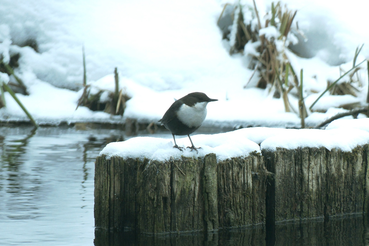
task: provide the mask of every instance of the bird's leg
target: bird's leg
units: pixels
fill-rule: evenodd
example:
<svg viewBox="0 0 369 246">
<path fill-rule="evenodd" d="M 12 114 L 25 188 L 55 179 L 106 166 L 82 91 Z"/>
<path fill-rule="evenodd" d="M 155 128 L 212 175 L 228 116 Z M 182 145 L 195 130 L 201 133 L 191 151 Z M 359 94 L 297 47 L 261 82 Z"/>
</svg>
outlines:
<svg viewBox="0 0 369 246">
<path fill-rule="evenodd" d="M 176 135 L 172 134 L 174 140 L 175 146 L 174 144 L 173 148 L 177 148 L 178 149 L 181 151 L 183 151 L 183 148 L 178 146 L 176 143 L 175 136 Z"/>
<path fill-rule="evenodd" d="M 186 147 L 189 148 L 192 150 L 196 150 L 197 153 L 199 148 L 200 149 L 202 147 L 197 148 L 195 147 L 190 137 L 190 135 L 188 135 L 190 141 L 192 146 L 190 147 Z"/>
</svg>

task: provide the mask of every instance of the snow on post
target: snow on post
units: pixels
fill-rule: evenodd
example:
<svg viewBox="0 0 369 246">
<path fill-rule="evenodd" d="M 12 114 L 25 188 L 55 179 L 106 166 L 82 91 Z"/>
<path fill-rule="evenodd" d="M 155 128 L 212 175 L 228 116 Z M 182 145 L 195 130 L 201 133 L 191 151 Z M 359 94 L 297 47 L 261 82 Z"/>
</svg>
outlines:
<svg viewBox="0 0 369 246">
<path fill-rule="evenodd" d="M 301 219 L 321 218 L 327 219 L 332 216 L 362 213 L 369 210 L 368 202 L 367 173 L 369 132 L 356 128 L 347 127 L 329 130 L 303 130 L 260 128 L 249 128 L 226 133 L 211 135 L 197 135 L 192 138 L 195 144 L 202 147 L 198 152 L 189 150 L 181 151 L 172 148 L 173 144 L 170 138 L 139 137 L 107 145 L 101 152 L 95 163 L 95 224 L 97 228 L 109 229 L 132 230 L 136 232 L 154 234 L 187 231 L 215 231 L 221 228 L 239 227 L 266 223 L 267 228 L 279 221 L 297 221 Z M 178 139 L 178 145 L 185 147 L 188 140 L 186 137 Z"/>
<path fill-rule="evenodd" d="M 216 231 L 220 228 L 261 224 L 265 219 L 265 194 L 267 173 L 263 165 L 259 145 L 247 139 L 236 141 L 226 138 L 227 134 L 219 134 L 210 136 L 195 135 L 192 141 L 202 148 L 197 151 L 172 149 L 173 144 L 170 139 L 148 138 L 150 137 L 135 138 L 122 142 L 109 144 L 101 153 L 95 163 L 95 224 L 97 228 L 109 229 L 132 230 L 141 233 L 153 234 L 186 231 Z M 187 138 L 178 139 L 177 144 L 182 145 Z"/>
</svg>

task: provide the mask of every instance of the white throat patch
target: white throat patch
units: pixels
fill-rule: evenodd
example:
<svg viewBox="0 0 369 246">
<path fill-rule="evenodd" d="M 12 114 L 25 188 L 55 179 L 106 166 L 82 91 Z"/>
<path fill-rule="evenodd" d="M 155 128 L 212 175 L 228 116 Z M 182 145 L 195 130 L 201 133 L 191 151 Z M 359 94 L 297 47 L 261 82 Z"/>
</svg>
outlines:
<svg viewBox="0 0 369 246">
<path fill-rule="evenodd" d="M 177 116 L 180 121 L 189 127 L 199 127 L 205 119 L 207 114 L 207 110 L 206 107 L 208 103 L 209 102 L 200 102 L 191 107 L 184 104 L 181 106 L 177 113 Z"/>
</svg>

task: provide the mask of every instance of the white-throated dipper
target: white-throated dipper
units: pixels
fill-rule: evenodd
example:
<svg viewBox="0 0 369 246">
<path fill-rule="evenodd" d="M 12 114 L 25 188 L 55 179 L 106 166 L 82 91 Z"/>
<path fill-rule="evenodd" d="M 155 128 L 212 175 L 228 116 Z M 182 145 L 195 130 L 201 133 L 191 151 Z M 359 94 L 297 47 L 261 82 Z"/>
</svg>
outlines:
<svg viewBox="0 0 369 246">
<path fill-rule="evenodd" d="M 165 128 L 171 131 L 174 141 L 174 145 L 173 147 L 181 150 L 183 149 L 176 144 L 175 135 L 187 135 L 189 138 L 192 146 L 187 148 L 198 151 L 194 145 L 189 135 L 198 129 L 201 125 L 205 119 L 207 112 L 206 106 L 210 102 L 219 100 L 209 98 L 206 94 L 199 92 L 193 92 L 175 101 L 166 112 L 163 117 L 159 122 L 163 124 Z"/>
</svg>

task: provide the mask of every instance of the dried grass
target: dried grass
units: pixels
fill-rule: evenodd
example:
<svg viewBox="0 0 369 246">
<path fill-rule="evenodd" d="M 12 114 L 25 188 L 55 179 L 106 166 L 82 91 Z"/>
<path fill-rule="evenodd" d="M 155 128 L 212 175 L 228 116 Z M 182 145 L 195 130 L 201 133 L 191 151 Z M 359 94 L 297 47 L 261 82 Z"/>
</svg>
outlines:
<svg viewBox="0 0 369 246">
<path fill-rule="evenodd" d="M 82 95 L 79 100 L 76 109 L 80 106 L 84 106 L 88 108 L 93 111 L 103 111 L 112 115 L 123 115 L 126 107 L 126 103 L 130 98 L 125 92 L 124 94 L 124 89 L 119 89 L 119 77 L 117 68 L 116 67 L 114 72 L 115 76 L 115 91 L 113 92 L 102 90 L 98 90 L 98 92 L 94 94 L 91 93 L 91 85 L 85 85 Z M 104 92 L 108 92 L 108 96 L 109 100 L 106 102 L 101 102 L 101 97 Z"/>
<path fill-rule="evenodd" d="M 244 48 L 246 44 L 259 42 L 257 49 L 257 54 L 250 54 L 251 60 L 249 64 L 249 68 L 254 70 L 253 74 L 244 87 L 244 89 L 256 73 L 259 77 L 256 87 L 265 89 L 267 87 L 274 97 L 283 99 L 286 112 L 296 111 L 291 105 L 288 98 L 290 91 L 294 88 L 301 92 L 299 83 L 299 79 L 290 63 L 289 59 L 285 52 L 287 48 L 286 42 L 291 30 L 292 24 L 297 12 L 289 10 L 279 2 L 276 4 L 272 3 L 270 13 L 266 16 L 264 25 L 262 25 L 262 20 L 259 15 L 255 1 L 253 1 L 253 7 L 238 5 L 235 8 L 233 15 L 233 28 L 229 35 L 229 39 L 231 44 L 230 50 L 230 54 L 239 53 L 244 53 Z M 271 27 L 272 25 L 280 34 L 276 37 L 268 38 L 258 32 L 263 28 Z M 245 24 L 244 9 L 251 12 L 252 16 L 257 19 L 257 26 L 252 26 L 251 22 Z M 307 112 L 301 93 L 299 93 L 300 104 L 298 114 L 302 117 L 307 117 Z"/>
<path fill-rule="evenodd" d="M 6 90 L 21 108 L 27 116 L 32 124 L 33 124 L 36 129 L 38 126 L 32 116 L 16 95 L 16 94 L 11 87 L 15 87 L 15 88 L 20 90 L 23 94 L 28 95 L 27 89 L 22 80 L 15 74 L 13 69 L 10 64 L 6 63 L 2 60 L 0 62 L 0 72 L 2 72 L 8 74 L 9 76 L 13 76 L 13 77 L 17 82 L 17 84 L 11 83 L 4 83 L 4 81 L 0 81 L 0 91 L 1 95 L 0 100 L 0 108 L 5 107 L 6 107 L 6 103 L 4 93 Z"/>
<path fill-rule="evenodd" d="M 245 84 L 244 89 L 248 86 L 251 80 L 257 76 L 256 87 L 268 89 L 271 94 L 276 98 L 282 98 L 286 112 L 294 112 L 300 116 L 302 128 L 305 124 L 304 120 L 317 101 L 328 91 L 333 95 L 349 95 L 356 96 L 363 85 L 359 76 L 360 66 L 363 63 L 357 64 L 357 58 L 363 47 L 362 45 L 356 49 L 353 61 L 353 67 L 347 72 L 342 70 L 343 75 L 334 82 L 328 82 L 327 88 L 309 108 L 308 110 L 304 102 L 303 85 L 303 69 L 298 76 L 288 58 L 286 51 L 288 48 L 288 38 L 291 32 L 293 22 L 297 12 L 290 10 L 279 2 L 271 4 L 270 12 L 265 16 L 261 17 L 254 0 L 252 6 L 243 5 L 239 4 L 232 7 L 234 8 L 232 15 L 233 19 L 232 29 L 228 32 L 224 33 L 224 38 L 228 38 L 230 45 L 229 54 L 239 53 L 244 54 L 246 46 L 248 56 L 250 57 L 249 67 L 253 72 L 249 80 Z M 278 35 L 266 37 L 260 30 L 269 27 L 273 27 L 278 31 Z M 291 91 L 297 92 L 298 102 L 298 109 L 290 104 Z M 296 24 L 296 30 L 294 27 L 294 33 L 304 36 Z M 227 3 L 219 18 L 218 24 L 226 8 L 230 8 Z M 255 52 L 249 50 L 248 47 L 255 48 Z M 369 62 L 367 62 L 368 76 L 369 78 Z M 346 81 L 338 83 L 344 76 Z M 369 88 L 368 93 L 367 101 L 369 104 Z M 250 22 L 250 15 L 253 20 Z"/>
</svg>

